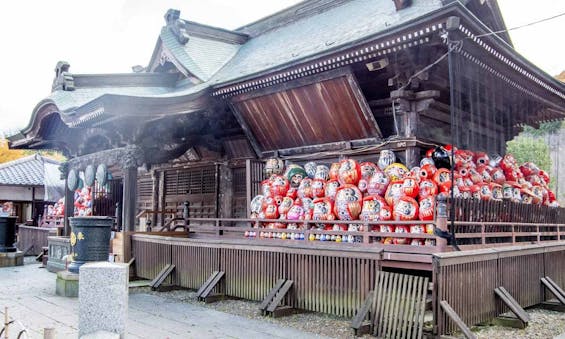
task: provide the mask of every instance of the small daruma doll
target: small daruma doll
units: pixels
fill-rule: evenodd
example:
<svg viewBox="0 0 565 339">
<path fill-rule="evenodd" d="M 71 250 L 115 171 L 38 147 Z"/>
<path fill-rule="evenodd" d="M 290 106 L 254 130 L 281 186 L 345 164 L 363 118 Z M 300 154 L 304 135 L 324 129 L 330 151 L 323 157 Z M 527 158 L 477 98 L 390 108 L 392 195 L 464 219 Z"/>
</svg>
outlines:
<svg viewBox="0 0 565 339">
<path fill-rule="evenodd" d="M 333 205 L 332 201 L 328 198 L 318 198 L 313 201 L 314 205 L 312 216 L 312 220 L 321 221 L 331 221 L 336 219 L 332 211 L 333 209 Z M 326 226 L 325 224 L 317 224 L 317 227 L 322 228 Z"/>
<path fill-rule="evenodd" d="M 417 197 L 419 192 L 419 188 L 418 183 L 416 178 L 409 176 L 405 178 L 404 178 L 403 182 L 402 189 L 403 194 L 410 197 L 415 198 Z"/>
<path fill-rule="evenodd" d="M 380 220 L 380 213 L 382 206 L 386 205 L 386 201 L 380 196 L 376 195 L 377 196 L 368 196 L 363 199 L 363 205 L 362 210 L 360 216 L 360 220 L 367 221 L 375 221 Z"/>
<path fill-rule="evenodd" d="M 385 193 L 384 197 L 387 203 L 392 206 L 396 203 L 401 196 L 403 196 L 403 191 L 402 189 L 403 185 L 403 181 L 399 180 L 397 181 L 393 181 L 388 187 Z"/>
<path fill-rule="evenodd" d="M 369 162 L 364 162 L 360 164 L 361 172 L 361 178 L 358 183 L 358 186 L 361 192 L 364 193 L 367 191 L 370 179 L 376 172 L 381 170 L 373 163 Z"/>
<path fill-rule="evenodd" d="M 387 167 L 384 171 L 390 179 L 392 181 L 400 180 L 404 178 L 404 177 L 408 175 L 409 171 L 407 167 L 400 163 L 393 163 Z"/>
<path fill-rule="evenodd" d="M 367 191 L 370 195 L 377 195 L 384 196 L 388 187 L 390 183 L 390 179 L 388 177 L 384 172 L 378 171 L 370 178 L 368 186 Z"/>
<path fill-rule="evenodd" d="M 335 200 L 335 197 L 337 190 L 340 186 L 339 182 L 337 180 L 333 179 L 327 181 L 325 187 L 325 197 L 327 197 L 331 199 L 331 200 Z"/>
<path fill-rule="evenodd" d="M 427 221 L 428 220 L 433 220 L 434 216 L 435 196 L 428 196 L 428 197 L 421 199 L 419 205 L 419 220 Z"/>
<path fill-rule="evenodd" d="M 306 178 L 301 181 L 299 188 L 298 186 L 297 194 L 299 198 L 312 198 L 313 196 L 312 183 L 313 183 L 312 179 L 308 178 Z"/>
<path fill-rule="evenodd" d="M 360 166 L 356 160 L 350 159 L 345 159 L 340 162 L 340 166 L 338 172 L 338 180 L 341 185 L 349 184 L 353 185 L 357 185 L 361 177 L 361 171 Z"/>
<path fill-rule="evenodd" d="M 326 184 L 325 180 L 321 179 L 314 179 L 312 182 L 312 192 L 313 198 L 325 197 L 325 188 Z"/>
<path fill-rule="evenodd" d="M 418 218 L 418 204 L 415 199 L 411 198 L 412 197 L 403 196 L 394 204 L 393 209 L 393 216 L 394 220 L 401 221 L 407 221 L 414 220 Z"/>
<path fill-rule="evenodd" d="M 286 172 L 285 175 L 289 182 L 291 187 L 296 188 L 298 188 L 301 182 L 304 178 L 307 178 L 307 174 L 305 170 L 300 166 L 296 165 L 293 164 L 288 167 Z"/>
<path fill-rule="evenodd" d="M 438 193 L 438 189 L 437 185 L 433 180 L 429 179 L 425 179 L 420 181 L 419 188 L 419 198 L 421 199 L 425 198 L 429 196 L 436 196 Z"/>
<path fill-rule="evenodd" d="M 271 191 L 274 196 L 285 196 L 289 188 L 290 187 L 289 182 L 286 178 L 280 175 L 275 175 L 271 177 Z"/>
<path fill-rule="evenodd" d="M 343 220 L 356 220 L 361 212 L 362 206 L 362 194 L 358 188 L 354 185 L 347 184 L 337 189 L 334 210 L 334 212 L 338 219 Z"/>
</svg>

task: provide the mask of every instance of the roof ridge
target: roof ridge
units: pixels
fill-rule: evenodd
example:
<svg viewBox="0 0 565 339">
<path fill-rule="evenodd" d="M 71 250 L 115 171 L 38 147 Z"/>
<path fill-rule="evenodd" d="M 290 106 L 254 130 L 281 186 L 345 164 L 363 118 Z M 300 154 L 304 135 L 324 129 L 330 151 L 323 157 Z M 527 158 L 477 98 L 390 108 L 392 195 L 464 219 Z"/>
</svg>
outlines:
<svg viewBox="0 0 565 339">
<path fill-rule="evenodd" d="M 235 29 L 234 32 L 246 34 L 252 38 L 263 34 L 277 28 L 302 19 L 314 16 L 331 9 L 352 1 L 353 0 L 305 0 L 300 2 L 245 25 Z"/>
</svg>

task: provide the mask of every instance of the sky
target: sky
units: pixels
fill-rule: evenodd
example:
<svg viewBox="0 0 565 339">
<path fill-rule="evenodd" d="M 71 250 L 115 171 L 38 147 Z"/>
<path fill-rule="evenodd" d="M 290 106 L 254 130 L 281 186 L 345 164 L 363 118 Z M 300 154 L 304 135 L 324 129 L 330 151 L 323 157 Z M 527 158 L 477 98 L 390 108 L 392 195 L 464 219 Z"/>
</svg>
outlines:
<svg viewBox="0 0 565 339">
<path fill-rule="evenodd" d="M 232 30 L 299 2 L 295 0 L 108 0 L 87 1 L 67 0 L 0 0 L 0 40 L 2 47 L 0 54 L 0 64 L 2 68 L 0 78 L 0 132 L 10 134 L 28 125 L 34 106 L 50 94 L 56 63 L 63 59 L 71 64 L 70 72 L 79 74 L 106 73 L 129 73 L 134 65 L 147 66 L 156 43 L 160 29 L 164 24 L 164 14 L 170 7 L 181 10 L 181 18 Z M 556 40 L 556 33 L 563 34 L 565 27 L 565 15 L 554 20 L 510 32 L 515 48 L 528 59 L 551 75 L 556 75 L 565 70 L 565 43 Z M 565 12 L 565 0 L 498 0 L 507 27 L 515 27 Z"/>
</svg>

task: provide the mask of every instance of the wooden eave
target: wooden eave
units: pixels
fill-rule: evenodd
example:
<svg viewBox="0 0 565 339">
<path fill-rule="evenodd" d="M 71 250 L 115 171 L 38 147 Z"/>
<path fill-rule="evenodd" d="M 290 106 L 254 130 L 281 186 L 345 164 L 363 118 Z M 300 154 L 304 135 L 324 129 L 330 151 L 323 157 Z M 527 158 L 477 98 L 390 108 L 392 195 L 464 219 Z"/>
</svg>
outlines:
<svg viewBox="0 0 565 339">
<path fill-rule="evenodd" d="M 454 2 L 428 15 L 418 18 L 398 27 L 384 31 L 378 35 L 337 48 L 323 55 L 318 55 L 245 77 L 237 81 L 215 85 L 213 95 L 227 98 L 304 77 L 376 58 L 414 46 L 437 41 L 439 35 L 445 31 L 447 19 L 452 16 L 458 16 L 461 20 L 461 25 L 458 33 L 460 38 L 464 37 L 467 31 L 471 31 L 484 34 L 492 31 L 476 18 L 470 11 L 460 3 Z M 523 78 L 525 83 L 534 84 L 543 90 L 545 99 L 552 98 L 553 107 L 563 107 L 563 101 L 565 97 L 565 85 L 542 71 L 519 54 L 500 37 L 495 35 L 491 35 L 480 39 L 480 45 L 496 58 L 500 59 L 507 67 L 501 74 L 512 72 Z M 490 46 L 486 47 L 484 41 L 488 41 Z"/>
</svg>

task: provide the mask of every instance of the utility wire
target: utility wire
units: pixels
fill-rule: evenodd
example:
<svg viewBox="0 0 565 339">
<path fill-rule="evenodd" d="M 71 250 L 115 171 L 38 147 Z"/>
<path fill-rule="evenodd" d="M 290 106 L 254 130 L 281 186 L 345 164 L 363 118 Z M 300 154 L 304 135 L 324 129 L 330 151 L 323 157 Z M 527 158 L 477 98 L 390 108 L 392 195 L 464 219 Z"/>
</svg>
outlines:
<svg viewBox="0 0 565 339">
<path fill-rule="evenodd" d="M 534 25 L 551 20 L 555 19 L 562 16 L 565 16 L 565 12 L 564 12 L 554 16 L 538 20 L 538 21 L 533 22 L 518 26 L 506 29 L 488 33 L 473 36 L 476 37 L 481 37 L 493 35 L 510 31 L 530 26 Z M 467 37 L 468 40 L 471 37 Z"/>
</svg>

